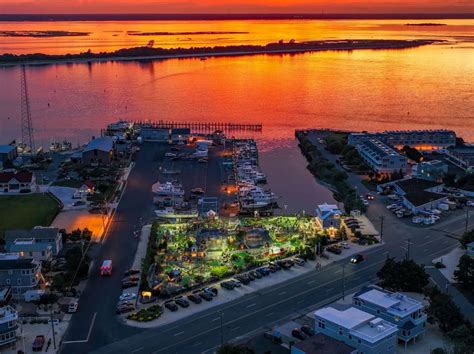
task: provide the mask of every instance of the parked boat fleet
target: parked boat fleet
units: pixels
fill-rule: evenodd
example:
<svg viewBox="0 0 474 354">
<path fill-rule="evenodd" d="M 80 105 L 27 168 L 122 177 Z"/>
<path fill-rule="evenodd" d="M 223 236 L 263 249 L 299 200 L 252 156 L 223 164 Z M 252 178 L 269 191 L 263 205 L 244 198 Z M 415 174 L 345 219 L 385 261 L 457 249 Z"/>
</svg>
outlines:
<svg viewBox="0 0 474 354">
<path fill-rule="evenodd" d="M 152 186 L 153 198 L 154 204 L 159 205 L 159 208 L 155 210 L 155 215 L 160 218 L 173 219 L 194 218 L 198 216 L 198 212 L 195 210 L 191 210 L 188 203 L 184 201 L 185 192 L 180 183 L 176 181 L 168 181 L 163 183 L 157 182 Z"/>
<path fill-rule="evenodd" d="M 233 158 L 235 178 L 238 189 L 238 198 L 240 205 L 241 212 L 249 212 L 270 209 L 276 207 L 277 198 L 274 193 L 261 187 L 261 185 L 266 183 L 266 175 L 260 171 L 258 164 L 258 152 L 256 144 L 254 140 L 236 140 L 233 145 Z"/>
</svg>

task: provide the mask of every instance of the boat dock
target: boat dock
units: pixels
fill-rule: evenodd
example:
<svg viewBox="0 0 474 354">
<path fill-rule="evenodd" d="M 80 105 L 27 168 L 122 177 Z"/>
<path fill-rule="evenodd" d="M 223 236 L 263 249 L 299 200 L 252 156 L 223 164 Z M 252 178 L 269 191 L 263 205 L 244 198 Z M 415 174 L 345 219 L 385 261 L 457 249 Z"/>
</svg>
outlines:
<svg viewBox="0 0 474 354">
<path fill-rule="evenodd" d="M 132 121 L 133 124 L 142 127 L 148 127 L 160 129 L 160 128 L 165 129 L 188 128 L 194 131 L 200 132 L 209 131 L 248 131 L 261 132 L 263 128 L 263 124 L 245 124 L 237 123 L 215 122 L 191 122 L 166 121 L 162 120 L 156 121 L 143 120 L 141 121 Z"/>
</svg>

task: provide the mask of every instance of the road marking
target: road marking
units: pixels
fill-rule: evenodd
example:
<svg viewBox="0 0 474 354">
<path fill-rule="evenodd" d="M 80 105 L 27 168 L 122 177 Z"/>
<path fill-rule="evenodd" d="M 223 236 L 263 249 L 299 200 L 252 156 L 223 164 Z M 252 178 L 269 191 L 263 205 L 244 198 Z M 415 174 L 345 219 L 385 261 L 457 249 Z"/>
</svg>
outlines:
<svg viewBox="0 0 474 354">
<path fill-rule="evenodd" d="M 429 251 L 429 249 L 424 249 L 423 252 L 425 253 Z"/>
<path fill-rule="evenodd" d="M 432 236 L 428 235 L 423 238 L 425 239 L 427 239 Z"/>
<path fill-rule="evenodd" d="M 183 331 L 179 332 L 173 335 L 176 336 L 174 337 L 181 335 L 185 333 L 186 332 Z"/>
<path fill-rule="evenodd" d="M 360 276 L 356 276 L 358 277 L 354 277 L 353 280 L 357 280 L 361 278 Z"/>
<path fill-rule="evenodd" d="M 193 348 L 194 347 L 198 346 L 202 344 L 202 342 L 198 342 L 198 343 L 193 344 Z"/>
<path fill-rule="evenodd" d="M 337 274 L 342 272 L 342 269 L 340 269 L 334 272 L 336 273 L 333 274 Z"/>
<path fill-rule="evenodd" d="M 235 327 L 231 329 L 230 330 L 230 331 L 234 331 L 239 329 L 241 327 Z"/>
<path fill-rule="evenodd" d="M 132 350 L 132 353 L 135 353 L 140 351 L 144 349 L 144 347 L 142 347 Z"/>
<path fill-rule="evenodd" d="M 296 303 L 299 304 L 300 304 L 304 302 L 304 300 L 301 300 Z"/>
<path fill-rule="evenodd" d="M 308 281 L 308 284 L 312 284 L 316 282 L 316 280 L 311 280 L 313 281 Z"/>
<path fill-rule="evenodd" d="M 386 251 L 382 253 L 384 254 L 382 255 L 385 255 L 390 254 L 388 253 L 390 252 Z"/>
<path fill-rule="evenodd" d="M 326 289 L 326 292 L 330 292 L 334 290 L 333 286 L 332 288 L 330 288 Z"/>
<path fill-rule="evenodd" d="M 257 305 L 258 304 L 255 303 L 251 304 L 247 306 L 246 307 L 246 308 L 250 308 Z"/>
<path fill-rule="evenodd" d="M 87 338 L 84 340 L 66 341 L 63 342 L 63 344 L 68 344 L 83 343 L 87 343 L 89 340 L 96 318 L 97 314 L 97 312 L 95 312 L 92 319 L 90 327 L 88 333 Z"/>
<path fill-rule="evenodd" d="M 287 293 L 288 292 L 285 291 L 278 293 L 278 295 L 283 295 Z"/>
<path fill-rule="evenodd" d="M 266 313 L 265 317 L 269 317 L 275 313 L 273 312 L 271 312 L 267 314 Z"/>
<path fill-rule="evenodd" d="M 211 321 L 214 322 L 220 320 L 221 317 L 216 317 L 218 318 L 215 318 Z"/>
</svg>

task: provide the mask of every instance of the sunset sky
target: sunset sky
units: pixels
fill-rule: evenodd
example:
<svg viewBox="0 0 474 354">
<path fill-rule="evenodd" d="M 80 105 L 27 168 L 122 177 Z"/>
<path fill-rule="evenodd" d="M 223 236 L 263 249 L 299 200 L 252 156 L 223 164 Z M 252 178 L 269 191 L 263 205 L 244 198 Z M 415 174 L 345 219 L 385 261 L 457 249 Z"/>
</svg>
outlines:
<svg viewBox="0 0 474 354">
<path fill-rule="evenodd" d="M 474 13 L 474 0 L 355 0 L 336 0 L 332 1 L 324 0 L 179 0 L 175 1 L 167 0 L 0 0 L 0 13 L 127 13 L 322 13 L 452 13 Z"/>
</svg>

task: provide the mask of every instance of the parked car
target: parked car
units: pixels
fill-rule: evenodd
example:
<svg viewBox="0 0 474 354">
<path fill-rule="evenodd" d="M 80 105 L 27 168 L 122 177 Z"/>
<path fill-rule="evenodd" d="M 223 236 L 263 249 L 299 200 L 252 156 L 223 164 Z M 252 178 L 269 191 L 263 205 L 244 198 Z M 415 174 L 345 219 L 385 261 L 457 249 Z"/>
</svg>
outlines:
<svg viewBox="0 0 474 354">
<path fill-rule="evenodd" d="M 335 254 L 341 254 L 342 252 L 343 251 L 339 248 L 334 246 L 331 246 L 326 248 L 327 251 Z"/>
<path fill-rule="evenodd" d="M 304 259 L 300 258 L 294 258 L 293 260 L 295 264 L 297 264 L 299 266 L 304 266 L 306 262 L 305 261 Z"/>
<path fill-rule="evenodd" d="M 206 301 L 212 301 L 213 298 L 214 297 L 209 294 L 203 291 L 200 291 L 198 294 L 200 297 Z"/>
<path fill-rule="evenodd" d="M 37 335 L 34 340 L 32 347 L 32 350 L 35 351 L 42 351 L 45 343 L 45 336 L 43 335 Z"/>
<path fill-rule="evenodd" d="M 187 297 L 189 300 L 196 304 L 200 304 L 202 301 L 200 297 L 198 295 L 194 294 L 189 294 Z"/>
<path fill-rule="evenodd" d="M 236 279 L 230 279 L 232 280 L 228 280 L 233 283 L 235 287 L 241 287 L 242 283 Z"/>
<path fill-rule="evenodd" d="M 128 281 L 133 282 L 137 282 L 139 281 L 139 277 L 133 276 L 129 276 L 131 277 L 125 278 L 121 281 L 123 282 L 127 282 Z"/>
<path fill-rule="evenodd" d="M 250 281 L 246 276 L 242 275 L 237 275 L 235 278 L 241 283 L 245 285 L 249 284 L 250 282 Z"/>
<path fill-rule="evenodd" d="M 164 306 L 171 311 L 174 312 L 178 310 L 178 306 L 176 304 L 173 300 L 169 300 L 164 303 Z"/>
<path fill-rule="evenodd" d="M 135 309 L 136 308 L 132 305 L 125 305 L 127 306 L 122 306 L 117 308 L 116 310 L 116 314 L 123 314 L 134 311 Z"/>
<path fill-rule="evenodd" d="M 122 289 L 125 289 L 133 287 L 138 286 L 138 282 L 126 281 L 127 282 L 122 282 Z"/>
<path fill-rule="evenodd" d="M 256 279 L 254 275 L 250 272 L 246 273 L 245 275 L 250 281 L 254 281 Z"/>
<path fill-rule="evenodd" d="M 140 273 L 140 270 L 136 269 L 131 269 L 127 270 L 124 274 L 124 278 L 125 277 L 138 274 Z"/>
<path fill-rule="evenodd" d="M 270 274 L 270 270 L 267 268 L 264 267 L 256 269 L 256 272 L 260 274 L 262 276 L 266 276 Z"/>
<path fill-rule="evenodd" d="M 273 262 L 270 262 L 269 265 L 269 267 L 273 267 L 277 269 L 275 270 L 281 270 L 281 267 L 277 264 Z"/>
<path fill-rule="evenodd" d="M 248 273 L 251 273 L 254 277 L 255 279 L 259 279 L 263 277 L 264 276 L 255 270 L 253 270 Z"/>
<path fill-rule="evenodd" d="M 204 189 L 200 188 L 195 188 L 191 190 L 191 193 L 194 194 L 203 194 L 205 193 Z"/>
<path fill-rule="evenodd" d="M 218 289 L 214 287 L 207 287 L 201 290 L 203 291 L 214 297 L 217 296 L 218 292 Z"/>
<path fill-rule="evenodd" d="M 183 296 L 179 296 L 174 299 L 175 303 L 184 308 L 190 307 L 188 306 L 190 305 L 189 303 Z"/>
<path fill-rule="evenodd" d="M 376 197 L 372 194 L 369 193 L 367 194 L 366 195 L 367 200 L 374 200 L 375 198 Z"/>
<path fill-rule="evenodd" d="M 303 325 L 300 329 L 302 332 L 308 336 L 313 336 L 314 334 L 314 330 L 308 325 Z"/>
<path fill-rule="evenodd" d="M 68 313 L 76 313 L 78 309 L 78 302 L 76 301 L 72 302 L 71 302 L 68 307 Z"/>
<path fill-rule="evenodd" d="M 351 248 L 350 247 L 349 243 L 344 241 L 345 242 L 342 242 L 339 244 L 342 248 L 347 249 Z"/>
<path fill-rule="evenodd" d="M 474 207 L 474 201 L 469 200 L 469 201 L 466 202 L 466 205 L 470 207 Z"/>
<path fill-rule="evenodd" d="M 221 282 L 221 284 L 220 284 L 222 288 L 229 290 L 233 290 L 235 287 L 234 283 L 229 281 L 223 281 L 225 282 Z"/>
<path fill-rule="evenodd" d="M 124 293 L 119 297 L 119 301 L 131 301 L 136 299 L 137 295 L 134 293 Z"/>
<path fill-rule="evenodd" d="M 351 258 L 351 263 L 356 264 L 361 262 L 365 259 L 363 255 L 359 254 Z"/>
<path fill-rule="evenodd" d="M 293 337 L 297 338 L 298 339 L 302 340 L 306 339 L 306 337 L 303 333 L 299 328 L 294 328 L 296 329 L 293 329 L 291 333 Z"/>
</svg>

